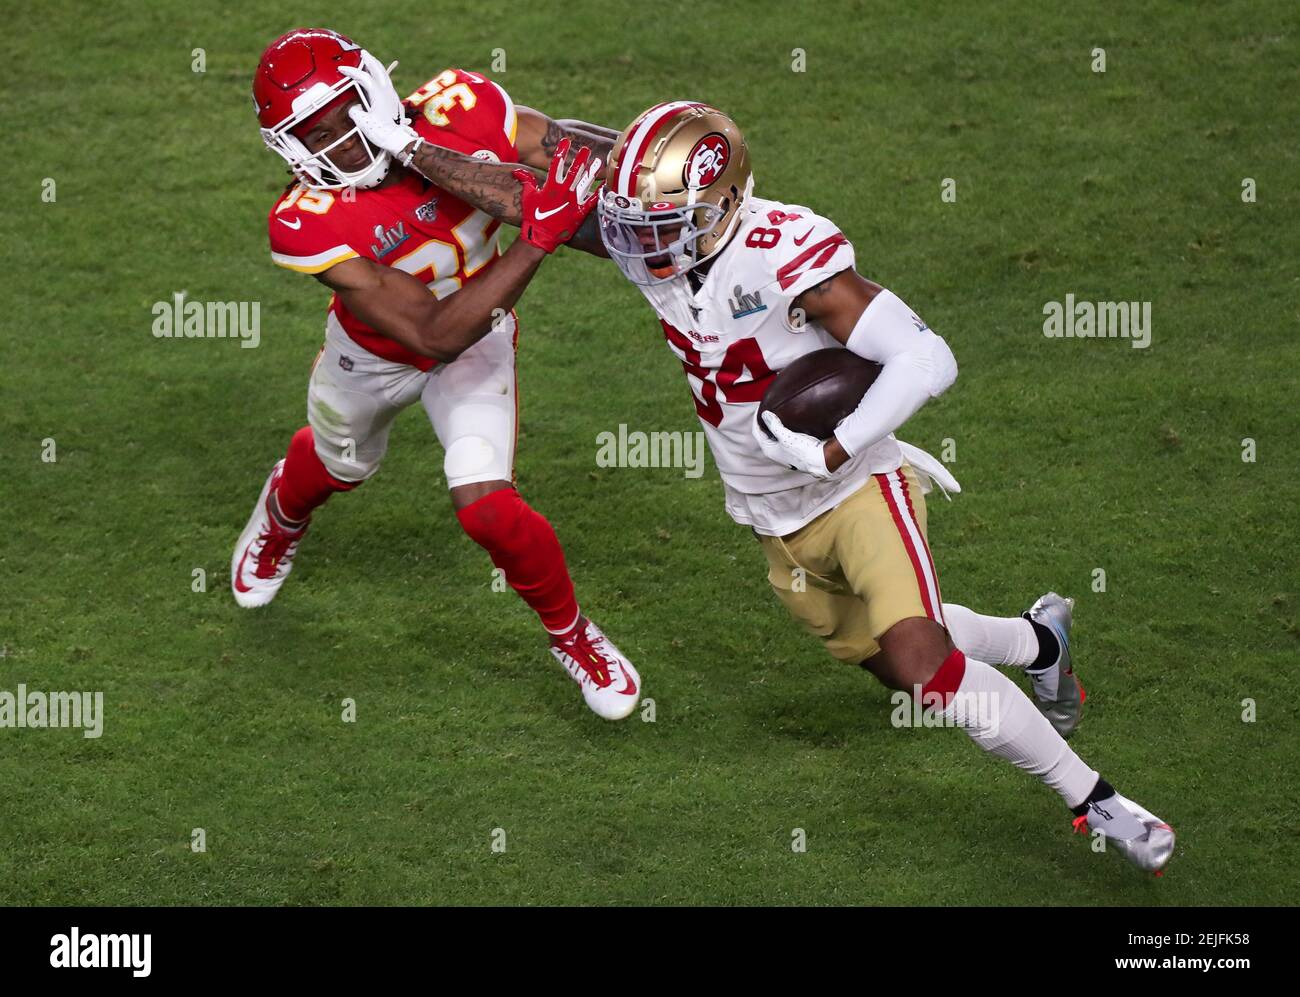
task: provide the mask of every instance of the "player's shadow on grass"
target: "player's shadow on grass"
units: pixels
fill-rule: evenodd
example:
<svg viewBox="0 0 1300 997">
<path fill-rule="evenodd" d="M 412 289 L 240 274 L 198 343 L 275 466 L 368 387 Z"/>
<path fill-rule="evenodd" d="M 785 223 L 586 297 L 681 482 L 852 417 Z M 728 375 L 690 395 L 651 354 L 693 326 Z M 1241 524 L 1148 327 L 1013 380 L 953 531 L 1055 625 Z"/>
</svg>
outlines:
<svg viewBox="0 0 1300 997">
<path fill-rule="evenodd" d="M 898 739 L 885 736 L 894 734 L 889 722 L 890 707 L 885 689 L 870 689 L 871 678 L 854 675 L 849 669 L 837 669 L 835 674 L 791 694 L 789 689 L 774 690 L 761 697 L 753 697 L 746 707 L 751 724 L 772 736 L 796 741 L 817 748 L 840 749 L 867 743 L 884 746 Z"/>
</svg>

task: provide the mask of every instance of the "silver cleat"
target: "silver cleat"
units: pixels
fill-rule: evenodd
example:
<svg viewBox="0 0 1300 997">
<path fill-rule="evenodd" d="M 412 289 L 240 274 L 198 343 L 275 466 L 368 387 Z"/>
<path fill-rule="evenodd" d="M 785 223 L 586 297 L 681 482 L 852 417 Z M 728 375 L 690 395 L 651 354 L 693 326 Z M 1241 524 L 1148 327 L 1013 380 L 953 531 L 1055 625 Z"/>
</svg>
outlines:
<svg viewBox="0 0 1300 997">
<path fill-rule="evenodd" d="M 1176 836 L 1172 827 L 1137 804 L 1117 793 L 1116 798 L 1141 822 L 1146 832 L 1139 837 L 1126 839 L 1107 837 L 1106 842 L 1107 847 L 1116 849 L 1141 870 L 1161 876 L 1174 851 Z M 1086 815 L 1074 821 L 1075 829 L 1084 834 L 1088 819 Z"/>
<path fill-rule="evenodd" d="M 1057 637 L 1061 649 L 1055 666 L 1028 673 L 1034 690 L 1036 704 L 1063 739 L 1068 739 L 1079 724 L 1083 704 L 1086 699 L 1086 692 L 1072 670 L 1069 638 L 1072 622 L 1073 599 L 1066 599 L 1053 592 L 1048 592 L 1035 602 L 1024 617 L 1051 629 Z"/>
</svg>

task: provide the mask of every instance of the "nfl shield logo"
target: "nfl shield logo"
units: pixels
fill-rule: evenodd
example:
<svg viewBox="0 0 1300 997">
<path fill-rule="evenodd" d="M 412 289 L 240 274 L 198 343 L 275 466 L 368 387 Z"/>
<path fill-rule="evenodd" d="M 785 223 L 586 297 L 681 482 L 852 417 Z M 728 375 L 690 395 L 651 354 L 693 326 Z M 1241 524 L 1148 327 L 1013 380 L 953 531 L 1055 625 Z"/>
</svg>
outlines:
<svg viewBox="0 0 1300 997">
<path fill-rule="evenodd" d="M 414 213 L 417 220 L 427 223 L 431 223 L 435 221 L 437 214 L 437 205 L 438 197 L 434 198 L 416 208 Z"/>
</svg>

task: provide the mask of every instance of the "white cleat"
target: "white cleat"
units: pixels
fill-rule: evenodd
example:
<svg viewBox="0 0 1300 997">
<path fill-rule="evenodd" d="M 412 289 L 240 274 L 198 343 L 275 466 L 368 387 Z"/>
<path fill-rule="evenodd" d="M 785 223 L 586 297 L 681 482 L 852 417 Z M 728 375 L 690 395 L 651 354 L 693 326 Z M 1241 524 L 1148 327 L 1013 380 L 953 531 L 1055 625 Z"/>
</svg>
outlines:
<svg viewBox="0 0 1300 997">
<path fill-rule="evenodd" d="M 278 484 L 284 463 L 283 458 L 275 466 L 264 486 L 252 514 L 237 543 L 231 562 L 231 583 L 235 600 L 241 607 L 250 608 L 266 605 L 274 598 L 292 568 L 293 559 L 299 543 L 307 529 L 306 525 L 297 530 L 289 530 L 279 524 L 270 514 L 269 496 Z"/>
<path fill-rule="evenodd" d="M 1140 869 L 1161 877 L 1174 851 L 1176 836 L 1171 826 L 1136 803 L 1117 793 L 1102 804 L 1095 802 L 1089 804 L 1088 812 L 1073 821 L 1074 829 L 1080 833 L 1099 829 L 1105 832 L 1108 825 L 1119 822 L 1104 807 L 1118 801 L 1141 826 L 1141 833 L 1130 837 L 1121 837 L 1115 834 L 1107 834 L 1106 846 L 1116 849 Z"/>
<path fill-rule="evenodd" d="M 608 720 L 623 719 L 634 711 L 640 699 L 640 676 L 630 662 L 596 625 L 581 615 L 576 624 L 567 634 L 551 636 L 551 653 L 580 686 L 587 705 L 599 716 Z"/>
</svg>

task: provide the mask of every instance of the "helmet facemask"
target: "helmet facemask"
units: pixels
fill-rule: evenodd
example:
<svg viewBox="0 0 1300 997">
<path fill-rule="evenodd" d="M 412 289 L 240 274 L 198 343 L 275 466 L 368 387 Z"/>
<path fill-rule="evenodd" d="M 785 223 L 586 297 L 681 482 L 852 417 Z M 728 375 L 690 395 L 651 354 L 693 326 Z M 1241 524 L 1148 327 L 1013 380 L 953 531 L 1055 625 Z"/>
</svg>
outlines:
<svg viewBox="0 0 1300 997">
<path fill-rule="evenodd" d="M 369 101 L 365 91 L 352 80 L 345 78 L 329 86 L 319 83 L 294 101 L 292 114 L 271 128 L 260 128 L 266 146 L 282 157 L 303 184 L 312 190 L 335 190 L 351 187 L 366 189 L 374 187 L 386 177 L 391 166 L 391 154 L 373 145 L 355 124 L 345 134 L 314 153 L 292 131 L 334 106 L 349 103 L 351 98 L 357 98 L 364 109 L 369 110 Z M 369 163 L 357 172 L 344 170 L 333 161 L 329 154 L 355 137 L 360 143 Z"/>
<path fill-rule="evenodd" d="M 641 286 L 651 286 L 674 279 L 715 256 L 727 245 L 739 222 L 742 208 L 752 193 L 753 180 L 749 175 L 741 192 L 734 189 L 718 203 L 697 199 L 696 191 L 689 191 L 687 204 L 680 206 L 656 202 L 647 210 L 637 198 L 618 194 L 606 186 L 597 205 L 602 240 L 609 255 L 632 282 Z M 648 230 L 654 238 L 643 241 L 639 236 Z M 714 234 L 725 218 L 725 229 Z M 702 251 L 701 243 L 708 243 Z"/>
<path fill-rule="evenodd" d="M 644 209 L 640 201 L 616 193 L 607 189 L 597 205 L 602 240 L 606 249 L 628 279 L 641 286 L 652 286 L 680 276 L 707 258 L 699 254 L 698 242 L 712 233 L 726 213 L 724 207 L 708 202 L 680 206 L 652 205 L 650 210 Z"/>
</svg>

